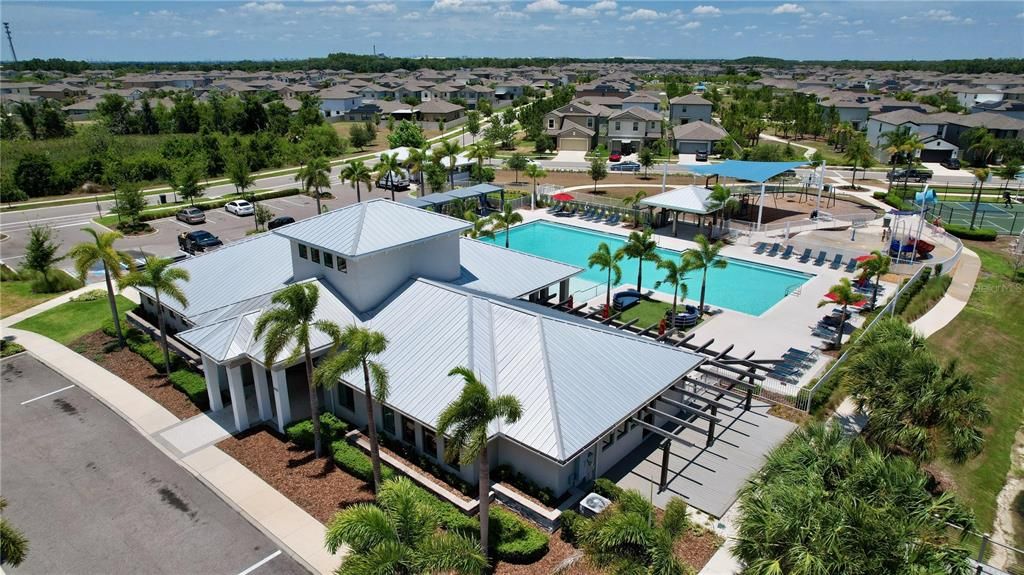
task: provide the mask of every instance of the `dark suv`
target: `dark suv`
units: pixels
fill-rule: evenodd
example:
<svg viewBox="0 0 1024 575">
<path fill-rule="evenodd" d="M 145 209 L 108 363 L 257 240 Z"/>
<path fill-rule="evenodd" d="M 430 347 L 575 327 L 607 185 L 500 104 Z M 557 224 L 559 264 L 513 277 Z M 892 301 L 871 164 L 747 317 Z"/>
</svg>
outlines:
<svg viewBox="0 0 1024 575">
<path fill-rule="evenodd" d="M 178 237 L 179 248 L 186 253 L 193 254 L 208 251 L 214 249 L 223 245 L 223 242 L 216 236 L 205 230 L 199 230 L 190 232 L 182 232 Z"/>
<path fill-rule="evenodd" d="M 294 218 L 290 216 L 282 216 L 274 218 L 267 223 L 267 229 L 272 230 L 295 222 Z"/>
<path fill-rule="evenodd" d="M 887 176 L 890 181 L 906 180 L 916 182 L 927 182 L 933 175 L 931 171 L 924 169 L 914 168 L 912 169 L 896 169 L 888 172 Z"/>
<path fill-rule="evenodd" d="M 959 170 L 961 167 L 960 160 L 953 158 L 941 161 L 940 165 L 947 169 L 954 170 Z"/>
</svg>

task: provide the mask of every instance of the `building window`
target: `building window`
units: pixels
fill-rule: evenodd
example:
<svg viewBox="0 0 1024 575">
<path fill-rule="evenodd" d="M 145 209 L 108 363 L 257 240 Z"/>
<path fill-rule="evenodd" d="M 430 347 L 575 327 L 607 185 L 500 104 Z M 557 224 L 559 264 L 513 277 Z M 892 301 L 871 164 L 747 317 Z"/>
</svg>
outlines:
<svg viewBox="0 0 1024 575">
<path fill-rule="evenodd" d="M 387 406 L 382 406 L 383 429 L 391 435 L 396 435 L 395 424 L 395 413 L 393 409 Z"/>
<path fill-rule="evenodd" d="M 330 253 L 324 252 L 323 257 L 323 265 L 328 268 L 333 268 L 334 264 L 332 256 Z"/>
<path fill-rule="evenodd" d="M 550 129 L 554 129 L 555 125 L 555 123 L 554 119 L 548 119 L 548 128 Z"/>
<path fill-rule="evenodd" d="M 592 129 L 594 121 L 593 118 L 587 118 L 587 127 Z"/>
<path fill-rule="evenodd" d="M 307 248 L 306 246 L 302 244 L 298 244 L 298 251 L 299 257 L 303 259 L 307 259 Z"/>
<path fill-rule="evenodd" d="M 602 451 L 604 451 L 611 447 L 615 442 L 616 438 L 616 434 L 614 431 L 604 438 L 602 445 Z"/>
<path fill-rule="evenodd" d="M 433 458 L 436 458 L 437 448 L 436 436 L 434 432 L 424 427 L 421 427 L 421 433 L 422 449 L 425 454 Z"/>
<path fill-rule="evenodd" d="M 639 130 L 639 126 L 638 122 L 633 122 L 633 125 L 632 130 L 635 132 Z"/>
<path fill-rule="evenodd" d="M 402 423 L 402 439 L 406 444 L 415 445 L 415 422 L 411 419 L 403 416 Z"/>
<path fill-rule="evenodd" d="M 685 106 L 681 106 L 679 111 L 681 112 L 679 113 L 686 113 L 687 110 Z"/>
<path fill-rule="evenodd" d="M 339 256 L 336 258 L 337 264 L 337 269 L 343 273 L 347 273 L 347 263 L 346 259 Z"/>
<path fill-rule="evenodd" d="M 346 385 L 340 385 L 341 390 L 340 393 L 342 406 L 348 410 L 354 412 L 355 404 L 354 392 L 352 388 Z"/>
<path fill-rule="evenodd" d="M 621 122 L 617 121 L 615 123 L 615 128 L 613 128 L 617 131 L 620 130 L 620 123 Z"/>
<path fill-rule="evenodd" d="M 319 264 L 320 262 L 320 253 L 319 249 L 311 248 L 310 253 L 311 251 L 311 262 Z"/>
</svg>

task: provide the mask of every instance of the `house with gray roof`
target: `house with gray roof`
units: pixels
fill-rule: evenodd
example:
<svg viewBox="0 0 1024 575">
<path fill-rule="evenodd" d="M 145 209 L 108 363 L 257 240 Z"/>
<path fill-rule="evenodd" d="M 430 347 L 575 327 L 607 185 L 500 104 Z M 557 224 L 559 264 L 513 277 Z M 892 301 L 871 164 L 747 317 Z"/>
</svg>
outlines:
<svg viewBox="0 0 1024 575">
<path fill-rule="evenodd" d="M 379 330 L 390 340 L 386 351 L 376 358 L 389 370 L 389 397 L 373 406 L 378 429 L 471 483 L 477 476 L 476 464 L 462 465 L 444 458 L 445 439 L 436 433 L 437 416 L 461 392 L 462 380 L 447 374 L 456 366 L 470 367 L 494 394 L 512 394 L 523 404 L 524 417 L 514 424 L 495 423 L 487 434 L 493 466 L 509 464 L 558 496 L 605 473 L 651 433 L 642 425 L 659 426 L 672 422 L 646 408 L 654 400 L 686 401 L 677 387 L 685 376 L 705 361 L 700 355 L 532 303 L 568 297 L 569 279 L 582 269 L 460 236 L 468 222 L 379 198 L 318 215 L 174 264 L 190 272 L 191 280 L 181 285 L 189 305 L 163 300 L 158 311 L 152 291 L 142 287 L 142 306 L 149 315 L 163 314 L 178 340 L 201 356 L 212 410 L 229 409 L 237 432 L 262 423 L 282 431 L 287 423 L 310 417 L 309 392 L 302 361 L 289 361 L 290 349 L 270 362 L 254 329 L 260 314 L 272 306 L 272 296 L 287 285 L 314 284 L 320 293 L 315 319 Z M 316 388 L 322 408 L 359 427 L 367 426 L 362 372 L 343 373 L 334 387 Z M 334 343 L 317 331 L 310 342 L 315 362 L 330 351 Z"/>
<path fill-rule="evenodd" d="M 670 124 L 674 126 L 684 124 L 695 121 L 701 121 L 707 123 L 711 123 L 713 118 L 711 118 L 713 103 L 696 94 L 689 94 L 689 95 L 677 97 L 670 100 Z"/>
</svg>

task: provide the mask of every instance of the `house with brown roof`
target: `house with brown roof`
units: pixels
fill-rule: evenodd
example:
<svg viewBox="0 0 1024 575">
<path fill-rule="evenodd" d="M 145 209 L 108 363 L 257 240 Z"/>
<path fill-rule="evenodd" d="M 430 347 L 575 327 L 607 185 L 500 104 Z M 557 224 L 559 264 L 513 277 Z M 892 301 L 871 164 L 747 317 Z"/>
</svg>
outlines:
<svg viewBox="0 0 1024 575">
<path fill-rule="evenodd" d="M 463 116 L 465 112 L 465 107 L 443 100 L 436 99 L 426 101 L 413 108 L 420 120 L 428 122 L 450 122 Z"/>
<path fill-rule="evenodd" d="M 32 97 L 60 100 L 70 100 L 80 96 L 85 96 L 87 92 L 84 87 L 70 85 L 62 83 L 45 84 L 29 91 Z"/>
<path fill-rule="evenodd" d="M 555 138 L 558 150 L 588 151 L 598 145 L 598 136 L 609 117 L 614 111 L 599 105 L 587 105 L 577 100 L 546 114 L 543 121 L 545 133 Z"/>
<path fill-rule="evenodd" d="M 680 125 L 695 121 L 701 121 L 707 123 L 711 123 L 713 118 L 711 118 L 713 103 L 696 94 L 689 94 L 670 99 L 670 123 L 673 125 Z"/>
<path fill-rule="evenodd" d="M 661 138 L 662 134 L 662 115 L 658 112 L 646 108 L 634 106 L 617 111 L 608 117 L 607 141 L 609 150 L 614 153 L 629 154 L 637 152 L 642 148 Z"/>
<path fill-rule="evenodd" d="M 680 154 L 691 154 L 699 152 L 706 152 L 710 154 L 713 150 L 716 143 L 729 135 L 725 130 L 717 125 L 698 120 L 684 124 L 672 126 L 672 146 L 674 151 Z"/>
</svg>

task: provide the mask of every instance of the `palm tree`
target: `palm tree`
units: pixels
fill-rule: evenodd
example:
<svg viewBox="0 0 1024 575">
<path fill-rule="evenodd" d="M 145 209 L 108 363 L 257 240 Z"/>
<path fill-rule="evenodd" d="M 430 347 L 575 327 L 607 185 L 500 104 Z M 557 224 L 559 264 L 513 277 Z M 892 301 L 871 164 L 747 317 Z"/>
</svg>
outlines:
<svg viewBox="0 0 1024 575">
<path fill-rule="evenodd" d="M 721 222 L 724 226 L 725 221 L 739 208 L 740 202 L 734 197 L 729 189 L 717 183 L 708 197 L 709 208 L 714 214 L 714 218 L 718 220 L 718 213 L 721 212 L 722 216 Z"/>
<path fill-rule="evenodd" d="M 355 160 L 348 163 L 342 170 L 338 177 L 342 183 L 349 182 L 354 186 L 357 194 L 357 203 L 361 201 L 361 192 L 360 188 L 361 184 L 365 184 L 369 190 L 372 183 L 372 176 L 371 172 L 361 160 Z"/>
<path fill-rule="evenodd" d="M 681 257 L 679 263 L 671 259 L 661 259 L 657 264 L 657 268 L 665 270 L 666 274 L 664 278 L 655 284 L 656 289 L 665 284 L 672 285 L 674 289 L 672 308 L 672 317 L 675 318 L 677 311 L 677 304 L 680 297 L 685 300 L 688 294 L 688 288 L 685 282 L 687 279 L 686 274 L 691 270 L 688 266 L 690 262 Z"/>
<path fill-rule="evenodd" d="M 473 239 L 486 238 L 494 239 L 495 235 L 493 229 L 487 228 L 492 222 L 491 217 L 482 217 L 471 210 L 467 210 L 464 214 L 465 219 L 472 223 L 472 227 L 462 233 L 467 236 Z"/>
<path fill-rule="evenodd" d="M 864 135 L 858 132 L 849 141 L 846 147 L 843 159 L 852 166 L 852 172 L 851 185 L 856 188 L 855 180 L 857 168 L 859 167 L 865 170 L 874 164 L 874 157 L 872 153 L 870 145 Z"/>
<path fill-rule="evenodd" d="M 880 277 L 890 272 L 891 257 L 878 250 L 871 251 L 871 258 L 863 260 L 857 264 L 857 268 L 861 270 L 861 281 L 866 281 L 874 278 L 874 284 L 871 302 L 872 309 L 875 307 L 879 288 Z"/>
<path fill-rule="evenodd" d="M 254 327 L 253 336 L 255 340 L 263 339 L 263 348 L 266 365 L 272 366 L 281 354 L 291 345 L 292 351 L 284 363 L 291 363 L 304 356 L 306 376 L 309 392 L 316 458 L 322 455 L 319 402 L 315 385 L 312 356 L 310 348 L 314 330 L 321 332 L 335 342 L 339 341 L 341 333 L 339 327 L 332 321 L 315 319 L 320 294 L 316 283 L 304 283 L 289 286 L 275 293 L 271 300 L 273 306 L 260 314 Z"/>
<path fill-rule="evenodd" d="M 656 262 L 660 261 L 660 257 L 656 252 L 657 248 L 657 244 L 652 236 L 652 232 L 650 228 L 646 228 L 641 232 L 635 231 L 631 232 L 625 244 L 620 249 L 627 258 L 638 260 L 637 290 L 642 292 L 642 280 L 643 262 L 647 261 L 652 262 Z"/>
<path fill-rule="evenodd" d="M 323 156 L 319 156 L 309 161 L 306 165 L 301 167 L 294 177 L 294 181 L 301 182 L 304 193 L 309 194 L 312 189 L 315 193 L 315 196 L 318 214 L 322 213 L 320 200 L 321 194 L 321 189 L 330 187 L 330 165 L 327 159 Z"/>
<path fill-rule="evenodd" d="M 893 156 L 893 166 L 897 163 L 900 157 L 906 157 L 907 167 L 904 184 L 904 194 L 909 180 L 909 170 L 912 168 L 916 152 L 924 147 L 920 141 L 917 134 L 912 132 L 909 126 L 901 126 L 895 130 L 883 133 L 882 138 L 886 144 L 886 152 Z M 891 178 L 889 184 L 889 191 L 891 191 L 895 178 Z"/>
<path fill-rule="evenodd" d="M 830 289 L 829 294 L 832 298 L 823 300 L 818 303 L 818 307 L 837 304 L 841 306 L 841 311 L 839 325 L 836 331 L 836 337 L 834 343 L 836 349 L 841 348 L 843 332 L 848 315 L 848 306 L 857 304 L 861 302 L 865 299 L 864 295 L 857 292 L 853 287 L 849 278 L 841 278 L 838 284 L 833 285 Z"/>
<path fill-rule="evenodd" d="M 976 179 L 977 190 L 977 194 L 975 198 L 970 225 L 970 229 L 974 229 L 974 225 L 982 194 L 984 184 L 990 176 L 991 172 L 989 168 L 977 168 L 972 171 Z"/>
<path fill-rule="evenodd" d="M 419 195 L 423 196 L 427 195 L 424 177 L 427 167 L 430 162 L 430 158 L 431 152 L 429 144 L 422 148 L 410 148 L 408 151 L 408 156 L 402 165 L 409 171 L 410 175 L 415 175 L 418 177 L 419 189 Z"/>
<path fill-rule="evenodd" d="M 122 265 L 134 270 L 134 262 L 128 254 L 116 250 L 113 245 L 115 241 L 124 237 L 119 232 L 113 231 L 100 233 L 90 227 L 81 229 L 92 237 L 92 241 L 78 244 L 68 251 L 68 257 L 75 262 L 74 266 L 80 280 L 84 282 L 91 267 L 97 263 L 102 263 L 107 291 L 108 301 L 113 319 L 114 326 L 120 346 L 124 348 L 125 342 L 120 323 L 113 286 L 112 279 L 120 279 L 122 275 Z"/>
<path fill-rule="evenodd" d="M 1021 164 L 1019 161 L 1010 159 L 1006 161 L 1004 165 L 996 170 L 996 175 L 1004 180 L 1004 184 L 1003 191 L 1007 190 L 1009 185 L 1010 181 L 1016 178 L 1017 174 L 1021 172 Z"/>
<path fill-rule="evenodd" d="M 479 494 L 480 550 L 486 557 L 488 549 L 489 509 L 490 490 L 488 447 L 488 427 L 498 419 L 508 425 L 516 423 L 522 416 L 522 406 L 514 395 L 500 395 L 492 398 L 488 387 L 478 380 L 475 373 L 468 368 L 460 366 L 449 371 L 449 376 L 461 376 L 465 382 L 459 397 L 445 408 L 439 416 L 437 428 L 439 434 L 451 438 L 446 441 L 446 454 L 450 457 L 458 456 L 461 464 L 468 465 L 477 459 L 479 471 Z"/>
<path fill-rule="evenodd" d="M 606 302 L 605 306 L 606 310 L 610 310 L 611 304 L 611 290 L 613 286 L 619 284 L 621 280 L 621 268 L 618 263 L 625 257 L 624 249 L 620 249 L 612 253 L 607 243 L 601 242 L 598 246 L 597 250 L 588 257 L 588 267 L 592 268 L 596 266 L 603 271 L 607 271 L 607 279 Z"/>
<path fill-rule="evenodd" d="M 130 272 L 121 278 L 118 283 L 120 289 L 127 287 L 147 287 L 153 291 L 156 304 L 156 312 L 164 355 L 166 375 L 170 376 L 171 366 L 165 326 L 164 314 L 161 309 L 161 293 L 177 302 L 183 307 L 188 307 L 188 302 L 178 283 L 182 281 L 186 282 L 190 280 L 190 275 L 188 271 L 179 267 L 171 267 L 173 259 L 148 256 L 143 269 Z"/>
<path fill-rule="evenodd" d="M 384 484 L 378 495 L 376 504 L 363 503 L 354 505 L 336 514 L 327 527 L 324 546 L 333 555 L 346 544 L 350 551 L 336 571 L 337 575 L 362 575 L 381 574 L 412 575 L 422 573 L 452 573 L 460 575 L 479 575 L 487 568 L 487 558 L 480 551 L 472 538 L 460 533 L 439 531 L 439 515 L 424 499 L 424 493 L 407 478 L 399 477 Z"/>
<path fill-rule="evenodd" d="M 440 158 L 447 159 L 448 165 L 449 182 L 451 189 L 454 189 L 454 173 L 458 156 L 462 152 L 462 148 L 457 140 L 444 140 L 439 145 L 436 152 Z"/>
<path fill-rule="evenodd" d="M 698 247 L 687 249 L 682 256 L 687 259 L 689 270 L 701 270 L 702 276 L 698 313 L 702 316 L 704 312 L 704 306 L 707 282 L 707 276 L 709 269 L 725 269 L 728 263 L 726 259 L 718 256 L 725 245 L 720 241 L 712 243 L 702 234 L 698 234 L 693 238 Z"/>
<path fill-rule="evenodd" d="M 373 358 L 383 353 L 387 349 L 388 339 L 382 333 L 353 325 L 346 327 L 338 340 L 341 350 L 325 359 L 317 369 L 315 376 L 319 385 L 331 385 L 338 380 L 340 376 L 357 368 L 361 368 L 364 382 L 364 393 L 375 493 L 381 490 L 381 470 L 378 439 L 373 406 L 374 397 L 379 402 L 386 401 L 389 390 L 389 377 L 387 369 Z"/>
<path fill-rule="evenodd" d="M 9 523 L 6 517 L 0 516 L 0 564 L 6 564 L 17 568 L 25 559 L 28 553 L 29 547 L 28 540 L 21 531 Z M 6 498 L 0 496 L 0 512 L 8 505 Z"/>
<path fill-rule="evenodd" d="M 398 153 L 388 154 L 383 152 L 375 169 L 378 181 L 385 180 L 390 184 L 391 200 L 395 201 L 395 187 L 393 184 L 393 176 L 401 177 L 403 173 L 401 163 L 398 159 Z"/>
<path fill-rule="evenodd" d="M 986 128 L 980 127 L 970 130 L 965 139 L 971 143 L 966 150 L 972 154 L 972 158 L 980 158 L 983 166 L 987 166 L 992 155 L 999 146 L 999 140 Z"/>
<path fill-rule="evenodd" d="M 524 175 L 532 179 L 533 183 L 533 187 L 532 205 L 535 205 L 537 194 L 537 180 L 545 178 L 548 174 L 538 163 L 529 163 L 524 171 Z"/>
<path fill-rule="evenodd" d="M 467 157 L 477 161 L 478 169 L 482 170 L 485 161 L 496 156 L 496 151 L 495 144 L 491 141 L 485 140 L 476 144 L 468 150 Z"/>
<path fill-rule="evenodd" d="M 491 215 L 495 228 L 504 228 L 505 232 L 505 247 L 510 248 L 510 227 L 523 222 L 522 215 L 512 209 L 511 204 L 505 204 L 503 211 Z"/>
</svg>

